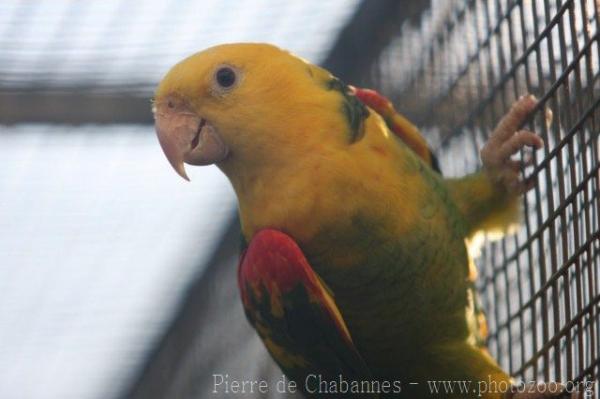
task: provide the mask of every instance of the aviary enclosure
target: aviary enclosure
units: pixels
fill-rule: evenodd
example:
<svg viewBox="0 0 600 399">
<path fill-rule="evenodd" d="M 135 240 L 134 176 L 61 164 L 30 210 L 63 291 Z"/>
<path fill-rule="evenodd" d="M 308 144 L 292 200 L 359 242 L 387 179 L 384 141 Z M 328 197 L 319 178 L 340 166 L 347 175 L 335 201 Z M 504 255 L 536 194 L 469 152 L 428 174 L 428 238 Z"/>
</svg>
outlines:
<svg viewBox="0 0 600 399">
<path fill-rule="evenodd" d="M 478 151 L 497 121 L 520 94 L 533 93 L 541 103 L 526 125 L 542 135 L 546 144 L 523 173 L 535 179 L 535 187 L 523 198 L 524 222 L 516 234 L 485 244 L 478 259 L 478 287 L 489 325 L 488 348 L 506 370 L 520 380 L 598 382 L 600 371 L 600 177 L 598 137 L 600 133 L 600 0 L 357 0 L 345 17 L 329 6 L 327 19 L 345 20 L 342 27 L 312 25 L 319 14 L 313 10 L 288 11 L 303 2 L 274 2 L 264 10 L 244 1 L 244 12 L 267 19 L 283 14 L 300 18 L 284 36 L 271 35 L 272 40 L 310 40 L 323 48 L 315 52 L 323 65 L 348 83 L 374 88 L 393 99 L 397 108 L 425 132 L 447 177 L 474 171 L 480 163 Z M 80 129 L 119 138 L 110 144 L 120 155 L 132 150 L 129 142 L 153 149 L 136 155 L 163 160 L 154 137 L 149 102 L 160 71 L 168 66 L 159 54 L 175 55 L 176 49 L 199 50 L 195 43 L 205 35 L 215 41 L 223 32 L 198 31 L 191 20 L 183 37 L 162 32 L 164 15 L 150 6 L 129 24 L 138 3 L 112 1 L 113 11 L 103 9 L 99 3 L 63 2 L 63 12 L 50 15 L 64 21 L 58 30 L 41 31 L 41 37 L 28 37 L 30 26 L 20 24 L 31 13 L 42 20 L 52 3 L 13 3 L 1 26 L 8 35 L 0 38 L 0 124 L 0 128 L 13 123 L 45 122 L 25 141 L 26 147 L 53 151 L 42 138 L 65 129 L 64 125 L 98 124 L 66 129 L 75 136 Z M 152 311 L 168 313 L 147 343 L 139 362 L 121 362 L 121 369 L 134 374 L 120 389 L 123 398 L 210 397 L 210 376 L 216 369 L 259 376 L 281 376 L 244 319 L 235 282 L 240 230 L 231 205 L 224 220 L 231 219 L 207 265 L 188 275 L 174 313 L 157 306 Z M 77 36 L 67 34 L 80 14 L 93 20 L 92 4 L 103 12 L 95 35 Z M 8 358 L 11 368 L 0 372 L 0 382 L 18 378 L 29 381 L 29 370 Z M 119 196 L 109 190 L 122 172 L 106 169 L 104 192 L 91 190 L 100 198 Z M 7 128 L 6 143 L 9 149 L 30 126 Z M 207 2 L 216 16 L 229 15 L 229 2 Z M 75 326 L 85 326 L 87 310 L 78 315 L 58 312 L 59 317 L 72 317 Z M 26 316 L 36 320 L 36 312 L 22 312 L 2 325 L 9 327 Z M 68 289 L 97 278 L 95 267 Z M 24 268 L 20 280 L 29 282 L 38 269 Z M 158 231 L 171 220 L 165 211 L 154 225 Z M 98 269 L 120 282 L 120 272 L 106 267 Z M 139 232 L 118 227 L 125 239 L 139 236 Z M 139 180 L 129 175 L 123 190 L 137 187 Z M 141 35 L 127 42 L 130 26 L 136 26 Z M 56 381 L 51 371 L 40 371 L 48 385 Z M 23 290 L 8 280 L 6 295 Z M 50 335 L 40 330 L 30 341 L 35 343 Z M 168 15 L 184 20 L 184 7 Z M 127 252 L 119 252 L 112 261 L 127 260 Z M 101 235 L 106 241 L 118 235 L 114 231 Z M 40 238 L 36 226 L 27 240 Z M 41 289 L 34 310 L 46 297 Z M 80 141 L 81 148 L 91 148 L 87 138 Z M 21 189 L 20 180 L 12 178 L 13 188 Z M 22 270 L 11 265 L 9 277 Z M 30 39 L 41 48 L 27 49 Z M 146 271 L 141 269 L 133 278 L 142 279 Z M 76 364 L 69 358 L 58 366 Z M 67 169 L 60 156 L 53 160 Z M 169 179 L 176 179 L 162 162 Z M 152 198 L 166 201 L 166 193 Z M 90 248 L 104 248 L 86 240 Z M 15 353 L 27 349 L 26 341 Z M 267 23 L 262 30 L 276 29 Z"/>
</svg>

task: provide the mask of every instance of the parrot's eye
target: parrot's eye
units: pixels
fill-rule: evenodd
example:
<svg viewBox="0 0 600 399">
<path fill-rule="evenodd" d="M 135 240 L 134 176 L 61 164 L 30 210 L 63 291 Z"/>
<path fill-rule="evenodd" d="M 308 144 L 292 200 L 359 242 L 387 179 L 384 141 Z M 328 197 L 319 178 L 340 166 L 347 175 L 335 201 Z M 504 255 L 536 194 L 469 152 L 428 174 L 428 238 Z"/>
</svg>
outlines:
<svg viewBox="0 0 600 399">
<path fill-rule="evenodd" d="M 218 69 L 215 76 L 216 81 L 220 87 L 225 88 L 229 88 L 233 86 L 236 82 L 236 77 L 237 79 L 236 72 L 231 68 L 226 66 Z"/>
</svg>

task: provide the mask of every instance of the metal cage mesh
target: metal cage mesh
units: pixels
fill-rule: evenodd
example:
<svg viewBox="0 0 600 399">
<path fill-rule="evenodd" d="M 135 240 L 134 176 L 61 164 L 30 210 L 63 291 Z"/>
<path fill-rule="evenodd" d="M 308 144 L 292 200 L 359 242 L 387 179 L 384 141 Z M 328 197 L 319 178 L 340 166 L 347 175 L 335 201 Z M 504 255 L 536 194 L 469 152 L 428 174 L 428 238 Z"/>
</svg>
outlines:
<svg viewBox="0 0 600 399">
<path fill-rule="evenodd" d="M 460 175 L 474 170 L 478 164 L 478 151 L 493 127 L 517 97 L 525 93 L 536 94 L 541 103 L 525 127 L 538 132 L 546 142 L 546 147 L 533 155 L 534 164 L 523 173 L 536 179 L 536 186 L 523 199 L 523 224 L 516 234 L 485 244 L 478 259 L 480 295 L 488 318 L 490 351 L 503 367 L 524 381 L 596 381 L 599 375 L 600 357 L 600 266 L 598 133 L 600 129 L 599 3 L 593 0 L 481 0 L 447 1 L 439 0 L 415 23 L 406 23 L 374 64 L 369 76 L 369 83 L 394 99 L 398 109 L 422 127 L 434 144 L 446 175 Z M 554 114 L 550 123 L 547 109 Z"/>
</svg>

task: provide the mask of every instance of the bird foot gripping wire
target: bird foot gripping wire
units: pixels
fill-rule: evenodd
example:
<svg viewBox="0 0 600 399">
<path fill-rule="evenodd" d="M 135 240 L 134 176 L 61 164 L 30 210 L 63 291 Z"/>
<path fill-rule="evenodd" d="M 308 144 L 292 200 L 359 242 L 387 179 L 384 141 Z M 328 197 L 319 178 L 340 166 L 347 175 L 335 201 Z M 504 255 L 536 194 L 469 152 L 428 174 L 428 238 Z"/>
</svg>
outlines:
<svg viewBox="0 0 600 399">
<path fill-rule="evenodd" d="M 520 172 L 522 168 L 531 165 L 533 158 L 527 155 L 524 160 L 516 160 L 511 157 L 526 147 L 538 149 L 543 147 L 544 142 L 540 136 L 529 130 L 520 129 L 526 119 L 538 105 L 536 98 L 530 94 L 520 98 L 514 103 L 509 111 L 502 119 L 480 152 L 481 159 L 485 170 L 490 178 L 504 187 L 506 191 L 512 194 L 521 194 L 532 188 L 535 183 L 534 179 L 520 179 Z"/>
</svg>

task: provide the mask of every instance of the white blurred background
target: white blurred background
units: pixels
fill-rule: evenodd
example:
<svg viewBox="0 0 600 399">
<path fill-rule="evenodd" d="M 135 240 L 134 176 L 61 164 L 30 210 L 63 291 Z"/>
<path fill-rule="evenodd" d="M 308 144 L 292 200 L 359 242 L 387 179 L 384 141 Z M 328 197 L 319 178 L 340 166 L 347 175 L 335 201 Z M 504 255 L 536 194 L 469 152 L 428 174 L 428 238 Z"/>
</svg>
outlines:
<svg viewBox="0 0 600 399">
<path fill-rule="evenodd" d="M 321 61 L 347 19 L 354 13 L 358 0 L 151 1 L 28 1 L 8 0 L 0 2 L 0 229 L 0 398 L 15 399 L 102 399 L 123 396 L 175 316 L 186 290 L 201 275 L 235 211 L 235 200 L 229 184 L 215 167 L 190 168 L 192 183 L 185 182 L 174 173 L 161 152 L 151 124 L 150 103 L 153 88 L 170 66 L 192 53 L 218 43 L 240 41 L 267 41 L 288 49 L 315 62 Z M 125 99 L 121 115 L 127 115 L 127 102 L 142 104 L 143 117 L 126 124 L 90 124 L 78 118 L 77 100 L 63 123 L 29 123 L 42 119 L 40 112 L 48 113 L 51 120 L 60 121 L 60 116 L 51 110 L 65 107 L 58 102 L 72 93 L 84 96 L 120 96 Z M 48 103 L 39 105 L 39 97 L 48 98 Z M 15 123 L 14 111 L 21 115 Z M 102 110 L 86 109 L 87 114 Z"/>
</svg>

